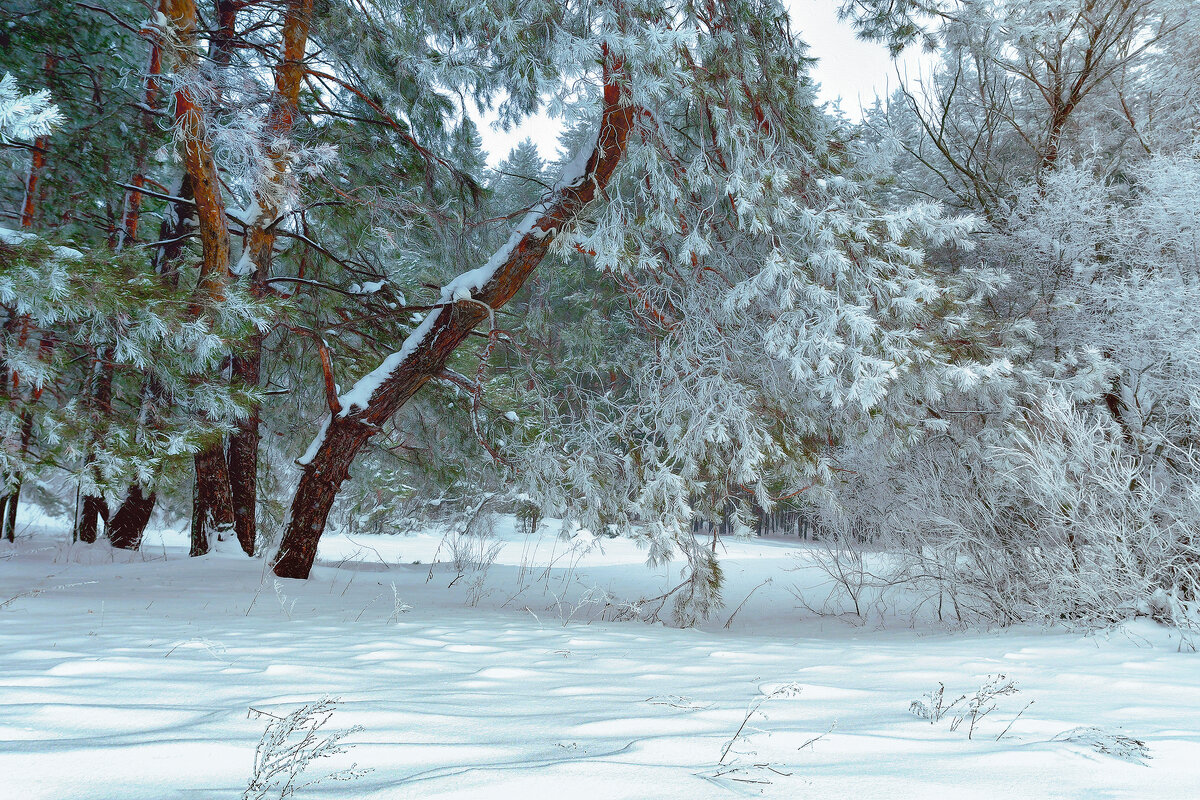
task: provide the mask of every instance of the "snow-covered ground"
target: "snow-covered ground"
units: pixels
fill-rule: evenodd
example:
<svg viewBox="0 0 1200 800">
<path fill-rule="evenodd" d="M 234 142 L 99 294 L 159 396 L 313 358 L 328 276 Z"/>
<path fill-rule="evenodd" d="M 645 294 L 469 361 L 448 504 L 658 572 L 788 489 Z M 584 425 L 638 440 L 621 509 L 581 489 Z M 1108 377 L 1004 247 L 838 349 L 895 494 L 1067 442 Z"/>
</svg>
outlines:
<svg viewBox="0 0 1200 800">
<path fill-rule="evenodd" d="M 29 800 L 240 798 L 251 773 L 256 745 L 270 719 L 326 695 L 341 699 L 328 729 L 359 727 L 346 754 L 312 764 L 311 779 L 355 763 L 372 771 L 351 782 L 320 782 L 297 796 L 340 798 L 719 798 L 743 795 L 788 798 L 1200 798 L 1200 656 L 1180 651 L 1178 636 L 1147 622 L 1096 637 L 1031 629 L 957 633 L 892 620 L 886 628 L 813 613 L 794 594 L 819 607 L 828 593 L 795 539 L 726 542 L 726 609 L 695 630 L 610 620 L 622 601 L 652 596 L 677 582 L 678 567 L 645 568 L 642 553 L 627 541 L 559 540 L 548 531 L 528 539 L 502 520 L 495 561 L 488 571 L 456 570 L 442 535 L 326 538 L 310 581 L 276 581 L 259 561 L 222 553 L 189 560 L 179 532 L 159 532 L 137 555 L 66 543 L 61 533 L 31 529 L 14 545 L 0 544 L 0 796 Z M 1018 686 L 969 732 L 969 718 L 951 730 L 953 714 L 934 724 L 911 713 L 909 705 L 944 682 L 947 703 L 1001 673 Z M 1119 736 L 1144 741 L 1149 753 L 1143 764 L 1098 751 L 1135 745 Z"/>
</svg>

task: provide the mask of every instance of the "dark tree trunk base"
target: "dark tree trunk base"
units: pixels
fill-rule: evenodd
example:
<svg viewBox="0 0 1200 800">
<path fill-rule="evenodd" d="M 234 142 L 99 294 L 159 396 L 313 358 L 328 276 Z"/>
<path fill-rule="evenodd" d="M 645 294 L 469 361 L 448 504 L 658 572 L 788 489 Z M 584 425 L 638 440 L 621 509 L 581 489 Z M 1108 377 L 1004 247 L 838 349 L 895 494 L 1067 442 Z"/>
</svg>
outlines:
<svg viewBox="0 0 1200 800">
<path fill-rule="evenodd" d="M 156 493 L 152 489 L 147 496 L 140 485 L 134 483 L 130 488 L 124 501 L 109 521 L 106 531 L 112 547 L 134 551 L 139 549 L 156 501 Z"/>
<path fill-rule="evenodd" d="M 10 497 L 9 495 L 0 496 L 0 539 L 6 539 L 10 542 L 14 540 L 7 528 L 3 523 L 7 518 L 7 509 Z"/>
<path fill-rule="evenodd" d="M 367 441 L 375 429 L 359 420 L 351 418 L 334 417 L 326 432 L 325 445 L 320 450 L 317 458 L 305 467 L 292 502 L 292 516 L 274 565 L 274 574 L 280 577 L 306 579 L 315 560 L 318 543 L 341 485 L 349 476 L 349 468 L 357 452 Z"/>
<path fill-rule="evenodd" d="M 16 520 L 19 503 L 19 498 L 22 484 L 18 480 L 11 494 L 7 496 L 5 512 L 3 523 L 3 537 L 11 542 L 15 541 L 15 532 Z"/>
<path fill-rule="evenodd" d="M 196 479 L 193 507 L 190 556 L 199 556 L 208 553 L 210 548 L 209 535 L 215 533 L 221 542 L 233 532 L 234 519 L 228 467 L 222 442 L 216 442 L 195 455 L 194 459 Z"/>
<path fill-rule="evenodd" d="M 108 513 L 107 504 L 102 498 L 88 495 L 84 497 L 77 523 L 74 537 L 76 541 L 92 544 L 96 542 L 99 529 L 99 523 L 102 518 L 107 522 Z"/>
</svg>

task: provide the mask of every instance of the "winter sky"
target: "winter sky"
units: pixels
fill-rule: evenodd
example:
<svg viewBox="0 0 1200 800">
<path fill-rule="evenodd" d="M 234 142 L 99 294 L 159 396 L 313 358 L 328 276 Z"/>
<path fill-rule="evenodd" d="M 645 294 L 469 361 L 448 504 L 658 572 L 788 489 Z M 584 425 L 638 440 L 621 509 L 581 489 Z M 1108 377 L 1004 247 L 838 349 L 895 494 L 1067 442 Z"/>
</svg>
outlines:
<svg viewBox="0 0 1200 800">
<path fill-rule="evenodd" d="M 850 118 L 858 118 L 860 107 L 869 106 L 877 94 L 884 95 L 897 83 L 897 67 L 883 45 L 857 40 L 852 25 L 837 20 L 837 9 L 842 0 L 787 0 L 792 12 L 793 27 L 810 47 L 810 54 L 818 59 L 814 74 L 820 84 L 820 98 L 831 102 L 841 97 L 843 110 Z M 480 129 L 490 165 L 495 165 L 518 143 L 527 137 L 535 140 L 544 158 L 557 157 L 557 138 L 560 128 L 557 121 L 538 116 L 507 132 L 492 127 L 494 116 L 485 117 Z M 915 76 L 919 66 L 919 57 L 914 54 L 904 54 L 899 65 L 900 72 Z"/>
</svg>

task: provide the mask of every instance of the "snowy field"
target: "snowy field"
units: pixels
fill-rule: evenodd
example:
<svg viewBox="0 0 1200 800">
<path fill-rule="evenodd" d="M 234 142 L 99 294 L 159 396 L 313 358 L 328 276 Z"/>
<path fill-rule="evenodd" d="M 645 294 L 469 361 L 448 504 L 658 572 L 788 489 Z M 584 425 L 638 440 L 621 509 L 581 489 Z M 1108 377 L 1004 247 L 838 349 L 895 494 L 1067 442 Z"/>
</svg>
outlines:
<svg viewBox="0 0 1200 800">
<path fill-rule="evenodd" d="M 136 554 L 115 553 L 104 545 L 72 546 L 48 526 L 27 525 L 17 544 L 0 543 L 0 793 L 24 800 L 239 798 L 246 790 L 259 740 L 270 720 L 327 695 L 340 700 L 325 730 L 353 728 L 346 753 L 312 764 L 307 780 L 356 764 L 371 771 L 349 782 L 321 782 L 296 796 L 338 798 L 806 798 L 1200 798 L 1200 655 L 1181 653 L 1177 635 L 1146 622 L 1098 636 L 1027 629 L 961 633 L 892 618 L 887 626 L 813 613 L 828 594 L 803 545 L 787 539 L 726 542 L 726 609 L 695 630 L 610 620 L 624 601 L 653 596 L 678 582 L 678 566 L 647 570 L 641 553 L 627 541 L 559 540 L 548 531 L 528 539 L 502 520 L 491 569 L 457 568 L 440 533 L 401 537 L 326 537 L 311 581 L 276 581 L 259 562 L 224 553 L 189 560 L 181 533 L 159 532 Z M 994 699 L 994 710 L 971 726 L 967 699 L 934 724 L 913 714 L 909 706 L 944 682 L 946 704 L 1001 674 L 1020 691 Z"/>
</svg>

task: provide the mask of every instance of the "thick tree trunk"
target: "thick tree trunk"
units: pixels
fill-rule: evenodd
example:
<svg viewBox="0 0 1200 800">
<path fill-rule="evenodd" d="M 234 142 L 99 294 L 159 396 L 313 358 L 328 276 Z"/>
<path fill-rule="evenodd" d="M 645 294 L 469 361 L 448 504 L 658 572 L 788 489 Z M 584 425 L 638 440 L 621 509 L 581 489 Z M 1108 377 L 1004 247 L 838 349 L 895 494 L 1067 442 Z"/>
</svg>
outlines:
<svg viewBox="0 0 1200 800">
<path fill-rule="evenodd" d="M 349 467 L 360 449 L 370 438 L 374 431 L 370 424 L 361 420 L 344 417 L 334 417 L 327 428 L 317 456 L 305 467 L 292 502 L 292 515 L 275 559 L 274 573 L 280 577 L 307 578 L 315 559 L 317 546 L 328 516 L 342 483 L 349 477 Z M 411 396 L 418 387 L 414 387 L 404 399 Z"/>
<path fill-rule="evenodd" d="M 129 489 L 125 499 L 116 513 L 112 515 L 107 526 L 108 538 L 113 547 L 130 550 L 139 549 L 147 525 L 150 519 L 156 500 L 156 493 L 151 489 L 147 495 L 141 486 L 135 483 Z"/>
<path fill-rule="evenodd" d="M 439 374 L 454 351 L 493 310 L 501 307 L 513 297 L 545 255 L 557 232 L 576 219 L 585 206 L 604 189 L 623 156 L 635 113 L 616 78 L 623 68 L 605 51 L 603 111 L 598 136 L 581 175 L 567 177 L 531 219 L 524 220 L 505 245 L 495 270 L 478 285 L 444 288 L 442 300 L 399 350 L 363 380 L 340 403 L 345 406 L 332 413 L 323 433 L 310 449 L 291 507 L 291 514 L 273 570 L 280 577 L 307 578 L 315 558 L 317 545 L 338 492 L 358 451 L 429 379 Z"/>
<path fill-rule="evenodd" d="M 211 537 L 215 535 L 220 542 L 233 533 L 234 519 L 228 467 L 222 442 L 218 442 L 203 449 L 194 458 L 196 479 L 193 506 L 190 556 L 204 555 L 209 552 Z"/>
</svg>

